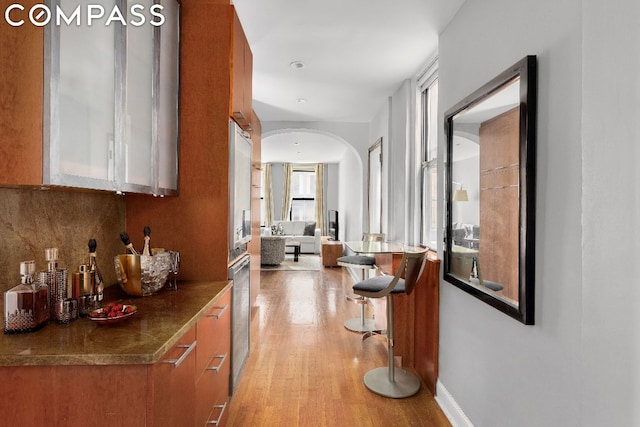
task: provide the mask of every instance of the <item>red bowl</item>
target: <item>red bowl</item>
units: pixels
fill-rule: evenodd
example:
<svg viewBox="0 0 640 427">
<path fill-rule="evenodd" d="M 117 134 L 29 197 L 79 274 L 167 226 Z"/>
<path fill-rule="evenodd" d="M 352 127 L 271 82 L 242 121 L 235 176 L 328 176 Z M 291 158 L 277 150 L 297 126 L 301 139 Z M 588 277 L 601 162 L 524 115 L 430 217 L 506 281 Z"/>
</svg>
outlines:
<svg viewBox="0 0 640 427">
<path fill-rule="evenodd" d="M 99 325 L 114 325 L 119 324 L 125 321 L 135 314 L 137 313 L 137 307 L 133 305 L 127 305 L 123 305 L 123 309 L 127 309 L 131 310 L 131 311 L 122 315 L 113 317 L 102 317 L 101 314 L 106 312 L 105 311 L 104 307 L 93 311 L 88 315 L 89 319 L 95 322 Z"/>
</svg>

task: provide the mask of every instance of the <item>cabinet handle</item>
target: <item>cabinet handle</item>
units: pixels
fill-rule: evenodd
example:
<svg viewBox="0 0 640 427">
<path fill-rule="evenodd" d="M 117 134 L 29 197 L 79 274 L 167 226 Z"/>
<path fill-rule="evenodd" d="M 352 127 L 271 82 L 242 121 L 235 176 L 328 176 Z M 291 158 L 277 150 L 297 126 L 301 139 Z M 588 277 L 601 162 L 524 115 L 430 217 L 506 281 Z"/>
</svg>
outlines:
<svg viewBox="0 0 640 427">
<path fill-rule="evenodd" d="M 219 306 L 212 307 L 215 309 L 219 309 L 222 310 L 218 313 L 212 314 L 208 314 L 205 316 L 210 317 L 214 317 L 219 320 L 222 315 L 227 309 L 229 305 L 228 304 L 221 307 Z"/>
<path fill-rule="evenodd" d="M 210 366 L 205 369 L 209 370 L 212 370 L 217 372 L 215 373 L 219 373 L 219 372 L 227 357 L 227 353 L 223 354 L 225 355 L 216 355 L 211 359 L 221 359 L 221 360 L 217 366 L 213 367 Z"/>
<path fill-rule="evenodd" d="M 181 356 L 177 359 L 171 359 L 163 360 L 163 363 L 169 363 L 174 365 L 174 368 L 177 368 L 187 357 L 193 350 L 196 347 L 197 341 L 193 341 L 192 344 L 188 345 L 177 345 L 176 347 L 180 348 L 184 348 L 186 349 Z"/>
<path fill-rule="evenodd" d="M 218 425 L 219 425 L 220 422 L 223 414 L 226 408 L 227 404 L 227 402 L 226 402 L 222 405 L 214 405 L 213 408 L 216 408 L 221 409 L 220 413 L 217 419 L 215 420 L 211 420 L 207 421 L 207 424 Z"/>
</svg>

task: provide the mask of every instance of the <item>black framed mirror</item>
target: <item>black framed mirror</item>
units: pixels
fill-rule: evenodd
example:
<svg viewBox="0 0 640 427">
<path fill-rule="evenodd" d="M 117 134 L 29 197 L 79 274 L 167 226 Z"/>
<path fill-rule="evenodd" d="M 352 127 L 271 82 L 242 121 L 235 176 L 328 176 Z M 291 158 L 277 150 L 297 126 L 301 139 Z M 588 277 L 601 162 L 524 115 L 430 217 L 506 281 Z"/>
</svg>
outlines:
<svg viewBox="0 0 640 427">
<path fill-rule="evenodd" d="M 527 56 L 445 112 L 445 127 L 447 147 L 446 174 L 446 226 L 444 256 L 444 279 L 479 299 L 527 325 L 534 324 L 535 202 L 536 155 L 537 63 L 535 56 Z"/>
</svg>

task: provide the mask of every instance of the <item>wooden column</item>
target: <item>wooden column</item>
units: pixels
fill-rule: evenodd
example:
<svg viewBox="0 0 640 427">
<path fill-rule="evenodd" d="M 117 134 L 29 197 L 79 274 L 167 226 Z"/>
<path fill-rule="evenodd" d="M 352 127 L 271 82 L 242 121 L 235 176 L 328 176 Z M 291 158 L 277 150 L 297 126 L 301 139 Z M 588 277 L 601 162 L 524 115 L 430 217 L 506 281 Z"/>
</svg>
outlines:
<svg viewBox="0 0 640 427">
<path fill-rule="evenodd" d="M 251 285 L 250 296 L 251 294 L 251 307 L 255 306 L 256 299 L 260 291 L 261 236 L 260 229 L 260 204 L 261 182 L 261 123 L 254 110 L 251 125 L 252 129 L 251 134 L 253 146 L 251 202 L 251 229 L 252 239 L 248 245 L 248 250 L 251 255 L 250 281 Z"/>
</svg>

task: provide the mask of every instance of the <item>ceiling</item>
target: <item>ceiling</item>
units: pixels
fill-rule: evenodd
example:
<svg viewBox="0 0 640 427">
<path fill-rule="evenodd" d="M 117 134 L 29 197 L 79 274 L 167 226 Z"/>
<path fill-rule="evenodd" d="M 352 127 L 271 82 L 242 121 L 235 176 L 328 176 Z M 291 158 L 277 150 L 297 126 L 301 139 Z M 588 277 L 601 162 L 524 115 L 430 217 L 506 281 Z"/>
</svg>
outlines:
<svg viewBox="0 0 640 427">
<path fill-rule="evenodd" d="M 437 50 L 438 36 L 465 0 L 233 0 L 253 54 L 253 106 L 261 121 L 308 121 L 368 123 L 405 79 L 413 77 Z M 294 68 L 289 65 L 298 60 L 305 65 L 301 68 Z"/>
<path fill-rule="evenodd" d="M 306 131 L 296 131 L 278 133 L 262 139 L 262 144 L 261 161 L 264 163 L 285 162 L 294 163 L 314 163 L 318 162 L 329 163 L 336 163 L 340 161 L 347 150 L 345 143 L 335 138 L 318 133 Z"/>
</svg>

